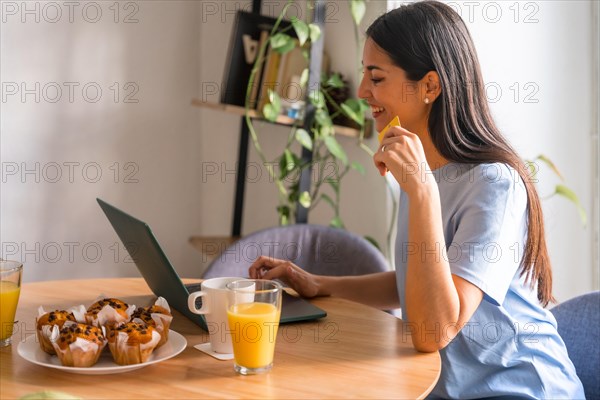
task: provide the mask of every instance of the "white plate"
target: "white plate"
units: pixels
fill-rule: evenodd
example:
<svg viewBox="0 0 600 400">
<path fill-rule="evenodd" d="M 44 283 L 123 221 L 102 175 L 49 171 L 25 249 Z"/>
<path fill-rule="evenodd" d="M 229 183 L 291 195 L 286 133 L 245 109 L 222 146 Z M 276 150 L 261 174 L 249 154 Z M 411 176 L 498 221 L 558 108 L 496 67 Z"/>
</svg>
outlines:
<svg viewBox="0 0 600 400">
<path fill-rule="evenodd" d="M 187 347 L 187 341 L 182 335 L 170 329 L 169 334 L 169 340 L 162 346 L 153 352 L 148 361 L 140 364 L 128 365 L 121 366 L 115 363 L 109 350 L 105 348 L 98 361 L 94 366 L 88 367 L 73 367 L 63 366 L 57 356 L 49 355 L 40 348 L 36 335 L 29 336 L 25 341 L 20 343 L 18 347 L 18 354 L 29 362 L 47 367 L 61 370 L 72 373 L 92 375 L 111 374 L 126 372 L 138 369 L 167 360 L 181 353 Z"/>
</svg>

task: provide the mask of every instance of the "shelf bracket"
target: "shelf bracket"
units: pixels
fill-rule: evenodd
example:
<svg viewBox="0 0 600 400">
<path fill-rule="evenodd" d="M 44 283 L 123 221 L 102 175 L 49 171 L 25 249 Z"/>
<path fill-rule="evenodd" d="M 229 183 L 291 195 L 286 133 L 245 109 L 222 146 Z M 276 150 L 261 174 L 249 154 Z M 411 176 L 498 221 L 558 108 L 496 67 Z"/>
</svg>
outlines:
<svg viewBox="0 0 600 400">
<path fill-rule="evenodd" d="M 234 202 L 234 208 L 232 224 L 232 237 L 240 237 L 241 235 L 244 201 L 244 200 L 248 152 L 249 144 L 249 129 L 244 116 L 241 119 L 241 127 L 238 154 L 237 165 L 236 184 Z M 257 14 L 261 13 L 262 0 L 252 0 L 252 13 Z"/>
</svg>

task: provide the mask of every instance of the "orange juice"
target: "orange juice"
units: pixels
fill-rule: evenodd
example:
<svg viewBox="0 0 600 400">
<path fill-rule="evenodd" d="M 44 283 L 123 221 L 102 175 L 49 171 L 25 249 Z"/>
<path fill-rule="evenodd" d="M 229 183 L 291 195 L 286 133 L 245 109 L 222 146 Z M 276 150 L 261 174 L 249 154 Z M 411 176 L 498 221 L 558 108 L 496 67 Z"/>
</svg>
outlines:
<svg viewBox="0 0 600 400">
<path fill-rule="evenodd" d="M 20 293 L 20 288 L 16 283 L 7 281 L 0 281 L 0 340 L 4 340 L 12 336 L 14 321 L 18 300 Z"/>
<path fill-rule="evenodd" d="M 227 313 L 231 332 L 235 363 L 241 366 L 254 369 L 264 367 L 270 365 L 273 360 L 274 349 L 280 315 L 280 311 L 272 304 L 255 302 L 232 305 Z"/>
</svg>

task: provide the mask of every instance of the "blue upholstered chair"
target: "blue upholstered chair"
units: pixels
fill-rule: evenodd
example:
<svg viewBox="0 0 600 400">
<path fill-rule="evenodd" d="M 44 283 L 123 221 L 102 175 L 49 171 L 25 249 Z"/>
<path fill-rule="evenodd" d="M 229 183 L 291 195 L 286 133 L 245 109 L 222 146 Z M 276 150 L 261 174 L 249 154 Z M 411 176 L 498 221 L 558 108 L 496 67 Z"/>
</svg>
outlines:
<svg viewBox="0 0 600 400">
<path fill-rule="evenodd" d="M 309 272 L 321 275 L 358 275 L 377 272 L 388 271 L 389 267 L 381 252 L 365 239 L 348 231 L 317 225 L 300 224 L 288 226 L 269 228 L 256 232 L 244 237 L 227 248 L 214 260 L 210 264 L 203 275 L 203 279 L 224 276 L 234 276 L 247 277 L 249 267 L 259 255 L 263 255 L 288 260 Z"/>
<path fill-rule="evenodd" d="M 600 292 L 596 291 L 569 300 L 551 309 L 558 323 L 558 331 L 565 343 L 570 357 L 575 366 L 577 374 L 582 381 L 587 399 L 600 399 Z"/>
</svg>

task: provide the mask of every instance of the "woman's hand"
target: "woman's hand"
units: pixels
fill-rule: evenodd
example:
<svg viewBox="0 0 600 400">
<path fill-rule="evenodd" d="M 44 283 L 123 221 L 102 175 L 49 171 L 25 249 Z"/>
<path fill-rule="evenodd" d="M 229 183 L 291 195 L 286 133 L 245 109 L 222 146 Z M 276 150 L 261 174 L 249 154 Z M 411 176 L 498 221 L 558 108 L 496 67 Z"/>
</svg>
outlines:
<svg viewBox="0 0 600 400">
<path fill-rule="evenodd" d="M 264 256 L 260 256 L 249 268 L 249 276 L 253 279 L 279 279 L 297 292 L 300 296 L 309 298 L 319 295 L 319 286 L 318 277 L 303 270 L 299 267 L 289 261 Z"/>
<path fill-rule="evenodd" d="M 419 188 L 422 184 L 434 184 L 435 180 L 429 167 L 421 141 L 417 135 L 401 127 L 396 126 L 388 129 L 381 143 L 379 150 L 374 154 L 373 159 L 376 167 L 382 176 L 389 170 L 405 192 L 409 195 Z"/>
</svg>

